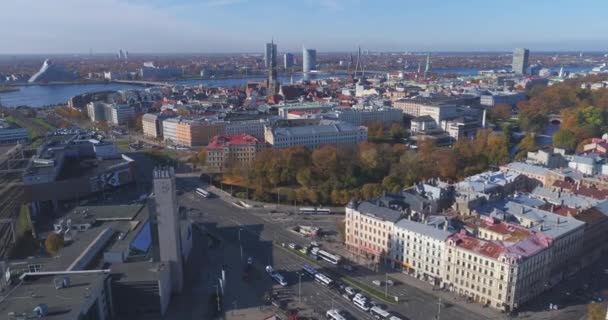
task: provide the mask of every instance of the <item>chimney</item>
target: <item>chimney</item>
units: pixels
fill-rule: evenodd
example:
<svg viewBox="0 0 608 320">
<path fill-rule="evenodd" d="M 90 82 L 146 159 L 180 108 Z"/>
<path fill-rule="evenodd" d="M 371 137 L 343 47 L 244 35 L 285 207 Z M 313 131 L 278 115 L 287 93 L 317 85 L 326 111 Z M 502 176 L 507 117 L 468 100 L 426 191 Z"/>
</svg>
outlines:
<svg viewBox="0 0 608 320">
<path fill-rule="evenodd" d="M 525 209 L 522 205 L 520 208 L 521 209 L 520 212 L 522 215 L 525 215 Z"/>
</svg>

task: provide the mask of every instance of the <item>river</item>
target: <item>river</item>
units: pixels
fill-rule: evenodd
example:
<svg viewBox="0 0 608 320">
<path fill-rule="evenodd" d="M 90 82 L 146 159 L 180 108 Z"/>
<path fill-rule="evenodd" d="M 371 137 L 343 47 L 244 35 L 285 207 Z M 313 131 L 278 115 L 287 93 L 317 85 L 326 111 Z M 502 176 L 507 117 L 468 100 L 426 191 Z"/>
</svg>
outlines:
<svg viewBox="0 0 608 320">
<path fill-rule="evenodd" d="M 138 86 L 124 84 L 111 83 L 107 84 L 85 84 L 25 86 L 20 87 L 19 91 L 4 93 L 0 93 L 0 104 L 11 107 L 22 106 L 40 107 L 49 105 L 64 104 L 72 97 L 78 95 L 89 92 L 113 90 L 119 90 L 142 89 L 142 87 Z M 220 79 L 202 80 L 190 80 L 174 81 L 170 83 L 191 86 L 204 85 L 209 86 L 221 86 L 228 87 L 245 85 L 248 81 L 261 81 L 266 78 L 261 76 L 259 77 Z M 461 76 L 465 76 L 476 75 L 480 69 L 466 68 L 460 69 L 441 69 L 433 70 L 433 72 L 441 74 L 455 74 Z M 293 81 L 297 82 L 303 79 L 324 79 L 332 77 L 345 77 L 345 74 L 314 74 L 308 75 L 298 74 L 293 76 Z M 564 69 L 571 72 L 584 71 L 589 71 L 590 67 L 565 67 Z M 291 83 L 292 77 L 288 76 L 279 76 L 278 79 L 280 83 Z"/>
<path fill-rule="evenodd" d="M 43 85 L 21 86 L 19 91 L 4 93 L 0 93 L 0 104 L 11 107 L 22 106 L 40 107 L 49 105 L 62 104 L 66 103 L 69 99 L 77 95 L 89 92 L 140 89 L 144 87 L 126 84 L 110 83 L 106 84 L 100 83 L 98 84 L 80 84 L 58 85 Z M 229 87 L 238 86 L 242 86 L 251 81 L 263 81 L 265 77 L 262 76 L 258 77 L 237 78 L 223 79 L 197 80 L 191 80 L 171 81 L 170 83 L 188 86 L 196 86 L 200 85 Z M 293 76 L 293 81 L 297 82 L 303 79 L 324 79 L 332 77 L 345 77 L 345 74 L 317 74 L 305 75 L 299 74 Z M 278 79 L 280 83 L 291 83 L 292 77 L 288 76 L 279 76 Z"/>
</svg>

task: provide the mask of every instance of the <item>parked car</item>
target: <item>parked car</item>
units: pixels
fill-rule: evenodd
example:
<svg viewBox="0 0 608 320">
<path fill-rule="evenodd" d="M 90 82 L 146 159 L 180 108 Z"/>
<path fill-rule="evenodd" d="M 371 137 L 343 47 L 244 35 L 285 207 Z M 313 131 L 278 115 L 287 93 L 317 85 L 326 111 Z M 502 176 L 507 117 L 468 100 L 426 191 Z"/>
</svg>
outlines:
<svg viewBox="0 0 608 320">
<path fill-rule="evenodd" d="M 382 286 L 382 281 L 378 280 L 373 280 L 372 283 L 377 286 Z"/>
</svg>

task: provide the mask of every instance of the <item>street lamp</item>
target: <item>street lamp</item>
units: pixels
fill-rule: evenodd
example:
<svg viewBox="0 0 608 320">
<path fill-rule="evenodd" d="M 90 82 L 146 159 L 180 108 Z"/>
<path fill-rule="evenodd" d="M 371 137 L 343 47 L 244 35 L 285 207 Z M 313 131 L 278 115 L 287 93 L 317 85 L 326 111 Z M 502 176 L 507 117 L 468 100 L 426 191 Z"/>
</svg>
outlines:
<svg viewBox="0 0 608 320">
<path fill-rule="evenodd" d="M 298 274 L 298 278 L 299 280 L 298 285 L 298 289 L 299 303 L 301 303 L 301 279 L 302 273 L 300 272 L 296 273 Z"/>
<path fill-rule="evenodd" d="M 243 249 L 241 239 L 241 231 L 244 229 L 240 228 L 239 227 L 238 234 L 238 238 L 240 250 L 240 252 L 241 262 L 243 259 Z"/>
</svg>

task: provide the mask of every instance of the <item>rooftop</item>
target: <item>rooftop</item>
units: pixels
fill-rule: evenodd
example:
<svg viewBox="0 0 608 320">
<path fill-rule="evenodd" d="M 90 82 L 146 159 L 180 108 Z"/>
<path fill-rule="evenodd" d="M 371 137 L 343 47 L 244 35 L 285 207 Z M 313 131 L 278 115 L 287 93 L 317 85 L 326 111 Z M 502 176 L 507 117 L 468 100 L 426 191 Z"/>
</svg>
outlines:
<svg viewBox="0 0 608 320">
<path fill-rule="evenodd" d="M 207 149 L 217 149 L 227 147 L 231 145 L 250 145 L 263 144 L 259 140 L 252 136 L 247 134 L 239 134 L 235 135 L 222 135 L 214 136 L 209 144 L 208 143 Z"/>
<path fill-rule="evenodd" d="M 403 219 L 395 224 L 395 227 L 407 230 L 418 233 L 431 238 L 442 241 L 446 240 L 452 233 L 435 227 L 433 226 L 418 222 L 415 222 L 407 219 Z"/>
<path fill-rule="evenodd" d="M 36 319 L 41 318 L 47 320 L 72 320 L 81 319 L 81 313 L 88 311 L 84 307 L 90 303 L 91 293 L 97 292 L 105 284 L 104 280 L 108 277 L 108 273 L 90 273 L 86 274 L 71 274 L 63 276 L 54 275 L 38 276 L 27 276 L 22 283 L 14 287 L 14 289 L 8 292 L 7 296 L 0 298 L 0 314 L 4 317 L 13 311 L 15 315 L 21 315 L 25 314 L 30 319 Z M 46 316 L 40 317 L 35 316 L 33 309 L 42 304 L 48 306 L 48 312 Z M 69 286 L 57 289 L 55 283 L 55 281 L 59 276 L 62 280 L 65 276 L 69 277 Z M 13 320 L 9 317 L 4 319 Z"/>
<path fill-rule="evenodd" d="M 402 217 L 402 213 L 398 211 L 388 208 L 379 206 L 374 204 L 367 201 L 364 201 L 357 205 L 353 204 L 350 205 L 351 208 L 361 213 L 362 214 L 372 218 L 384 221 L 387 221 L 395 223 Z"/>
</svg>

